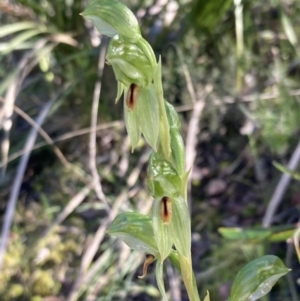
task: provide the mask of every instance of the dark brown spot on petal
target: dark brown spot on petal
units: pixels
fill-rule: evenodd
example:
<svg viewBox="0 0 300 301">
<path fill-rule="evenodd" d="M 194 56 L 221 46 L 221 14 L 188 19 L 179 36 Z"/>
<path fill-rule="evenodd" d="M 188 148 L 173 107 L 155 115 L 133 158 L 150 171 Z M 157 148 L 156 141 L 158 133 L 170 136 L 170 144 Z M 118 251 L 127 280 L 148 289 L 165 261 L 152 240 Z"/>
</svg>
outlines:
<svg viewBox="0 0 300 301">
<path fill-rule="evenodd" d="M 147 270 L 149 265 L 155 261 L 155 257 L 151 254 L 146 254 L 146 259 L 144 263 L 143 270 L 143 274 L 142 276 L 138 276 L 138 278 L 143 279 L 147 274 Z"/>
<path fill-rule="evenodd" d="M 172 201 L 171 199 L 167 197 L 163 197 L 161 200 L 160 205 L 160 211 L 162 220 L 164 224 L 169 224 L 171 220 L 172 216 Z"/>
<path fill-rule="evenodd" d="M 131 84 L 128 91 L 126 99 L 126 104 L 128 109 L 131 110 L 135 107 L 136 104 L 139 91 L 139 87 L 135 84 Z"/>
</svg>

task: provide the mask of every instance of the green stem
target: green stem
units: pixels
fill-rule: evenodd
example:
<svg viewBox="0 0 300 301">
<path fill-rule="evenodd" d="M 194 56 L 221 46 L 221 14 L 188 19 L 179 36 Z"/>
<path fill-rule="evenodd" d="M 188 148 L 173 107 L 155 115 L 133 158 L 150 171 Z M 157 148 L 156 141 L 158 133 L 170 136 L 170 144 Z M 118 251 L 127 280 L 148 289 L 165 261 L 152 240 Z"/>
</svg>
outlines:
<svg viewBox="0 0 300 301">
<path fill-rule="evenodd" d="M 188 258 L 185 257 L 180 254 L 179 253 L 179 258 L 182 276 L 189 298 L 190 301 L 200 301 L 200 300 L 196 283 L 192 268 L 192 263 L 191 256 Z"/>
</svg>

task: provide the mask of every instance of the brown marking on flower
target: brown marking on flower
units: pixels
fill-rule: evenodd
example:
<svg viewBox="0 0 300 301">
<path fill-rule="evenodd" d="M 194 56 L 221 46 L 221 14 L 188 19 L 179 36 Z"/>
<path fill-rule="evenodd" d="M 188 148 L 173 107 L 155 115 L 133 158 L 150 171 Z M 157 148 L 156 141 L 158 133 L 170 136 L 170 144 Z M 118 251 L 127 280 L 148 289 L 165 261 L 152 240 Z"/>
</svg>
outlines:
<svg viewBox="0 0 300 301">
<path fill-rule="evenodd" d="M 140 276 L 137 277 L 141 279 L 145 278 L 145 277 L 147 274 L 147 270 L 149 265 L 155 261 L 155 257 L 151 254 L 146 254 L 146 257 L 143 268 L 143 274 L 144 275 Z"/>
<path fill-rule="evenodd" d="M 126 99 L 126 104 L 128 109 L 130 110 L 134 109 L 135 106 L 137 101 L 138 94 L 140 89 L 139 88 L 136 84 L 131 84 L 128 91 Z"/>
<path fill-rule="evenodd" d="M 161 200 L 160 204 L 160 208 L 161 218 L 164 224 L 169 224 L 171 220 L 172 216 L 172 201 L 171 199 L 167 197 L 163 197 Z"/>
</svg>

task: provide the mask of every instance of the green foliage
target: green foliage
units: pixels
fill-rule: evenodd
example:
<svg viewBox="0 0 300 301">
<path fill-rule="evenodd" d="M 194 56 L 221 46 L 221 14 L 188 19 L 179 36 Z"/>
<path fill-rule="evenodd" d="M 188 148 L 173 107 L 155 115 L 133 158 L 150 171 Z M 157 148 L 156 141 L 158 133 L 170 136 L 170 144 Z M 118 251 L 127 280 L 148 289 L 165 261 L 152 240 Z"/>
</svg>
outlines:
<svg viewBox="0 0 300 301">
<path fill-rule="evenodd" d="M 259 299 L 268 293 L 272 288 L 279 278 L 286 274 L 289 271 L 278 257 L 271 255 L 266 255 L 251 262 L 246 265 L 237 275 L 233 283 L 231 290 L 230 297 L 229 301 L 254 301 Z"/>
<path fill-rule="evenodd" d="M 294 172 L 290 170 L 284 166 L 280 164 L 277 162 L 273 162 L 273 164 L 277 169 L 283 173 L 290 175 L 290 176 L 299 181 L 300 181 L 300 174 L 296 172 Z"/>
<path fill-rule="evenodd" d="M 118 215 L 112 223 L 107 231 L 111 235 L 116 236 L 124 241 L 130 248 L 147 254 L 151 254 L 157 257 L 159 253 L 155 242 L 153 228 L 151 219 L 147 216 L 141 214 L 137 212 L 125 212 Z"/>
<path fill-rule="evenodd" d="M 246 243 L 257 244 L 263 242 L 283 242 L 292 237 L 295 232 L 295 227 L 274 226 L 276 227 L 269 227 L 268 229 L 264 228 L 242 228 L 232 227 L 228 228 L 222 227 L 218 229 L 219 232 L 225 239 L 235 241 L 242 241 Z"/>
<path fill-rule="evenodd" d="M 190 16 L 191 20 L 191 24 L 196 25 L 198 29 L 212 30 L 220 20 L 228 9 L 232 4 L 232 0 L 219 0 L 213 1 L 203 0 L 198 1 L 194 1 L 191 11 Z"/>
</svg>

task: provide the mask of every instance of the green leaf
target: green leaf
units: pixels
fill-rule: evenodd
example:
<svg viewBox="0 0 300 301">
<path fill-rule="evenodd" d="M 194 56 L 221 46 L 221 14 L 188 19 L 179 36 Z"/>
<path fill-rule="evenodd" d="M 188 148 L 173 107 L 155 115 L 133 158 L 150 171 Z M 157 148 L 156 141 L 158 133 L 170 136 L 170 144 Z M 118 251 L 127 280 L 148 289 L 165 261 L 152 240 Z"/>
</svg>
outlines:
<svg viewBox="0 0 300 301">
<path fill-rule="evenodd" d="M 152 223 L 150 217 L 141 214 L 137 212 L 125 212 L 118 215 L 114 220 L 107 231 L 111 235 L 116 236 L 121 239 L 131 248 L 138 251 L 154 255 L 155 257 L 159 257 L 159 254 L 157 246 L 155 242 Z"/>
<path fill-rule="evenodd" d="M 293 236 L 295 232 L 295 229 L 289 229 L 291 230 L 286 230 L 280 231 L 276 233 L 274 233 L 270 236 L 268 240 L 271 242 L 285 242 L 285 241 Z"/>
<path fill-rule="evenodd" d="M 291 21 L 288 17 L 283 10 L 282 8 L 281 10 L 281 20 L 283 28 L 288 39 L 291 44 L 295 47 L 297 45 L 298 39 L 297 41 L 297 36 L 295 32 L 294 27 Z"/>
<path fill-rule="evenodd" d="M 252 261 L 245 266 L 237 275 L 233 283 L 231 290 L 230 297 L 230 301 L 254 301 L 260 298 L 268 293 L 272 288 L 279 278 L 286 274 L 289 271 L 278 257 L 271 255 L 267 255 Z"/>
<path fill-rule="evenodd" d="M 283 173 L 284 173 L 291 176 L 293 178 L 300 181 L 300 174 L 289 169 L 279 163 L 275 161 L 272 162 L 272 163 L 274 166 L 276 168 Z"/>
<path fill-rule="evenodd" d="M 41 26 L 38 28 L 30 29 L 22 32 L 8 42 L 1 45 L 1 54 L 4 55 L 9 53 L 17 48 L 18 48 L 19 45 L 33 37 L 43 33 L 49 32 L 49 28 L 48 30 L 45 26 Z"/>
<path fill-rule="evenodd" d="M 32 29 L 37 27 L 37 24 L 33 22 L 19 22 L 14 24 L 2 25 L 1 27 L 0 38 L 2 38 L 10 34 L 12 34 L 19 31 L 23 31 L 23 30 L 32 28 Z"/>
<path fill-rule="evenodd" d="M 265 239 L 272 235 L 272 231 L 268 229 L 245 229 L 237 227 L 228 228 L 222 227 L 218 229 L 219 233 L 225 238 L 229 240 L 244 240 L 242 241 L 248 240 L 246 241 L 256 240 L 260 241 Z"/>
<path fill-rule="evenodd" d="M 106 35 L 112 37 L 118 34 L 123 38 L 130 39 L 128 40 L 134 41 L 138 40 L 141 36 L 140 29 L 137 20 L 132 12 L 123 4 L 116 0 L 91 0 L 88 5 L 84 11 L 81 15 L 92 22 L 101 34 Z"/>
<path fill-rule="evenodd" d="M 261 241 L 278 242 L 282 241 L 286 241 L 288 238 L 292 237 L 295 232 L 295 228 L 289 226 L 288 227 L 276 226 L 275 227 L 271 227 L 267 229 L 263 228 L 242 228 L 236 227 L 228 228 L 222 227 L 218 229 L 219 233 L 226 239 L 231 240 L 235 240 L 248 241 L 253 243 L 257 243 Z"/>
</svg>

